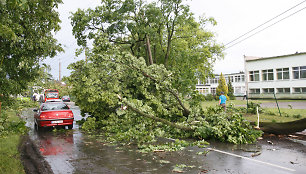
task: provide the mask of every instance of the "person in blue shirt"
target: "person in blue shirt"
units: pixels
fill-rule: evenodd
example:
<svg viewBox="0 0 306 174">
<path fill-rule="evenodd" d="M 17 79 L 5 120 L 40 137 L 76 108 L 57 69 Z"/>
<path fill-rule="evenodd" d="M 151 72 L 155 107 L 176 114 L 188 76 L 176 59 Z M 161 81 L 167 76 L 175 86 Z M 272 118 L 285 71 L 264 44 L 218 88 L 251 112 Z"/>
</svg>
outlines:
<svg viewBox="0 0 306 174">
<path fill-rule="evenodd" d="M 221 95 L 219 97 L 219 105 L 221 105 L 222 106 L 225 111 L 226 109 L 226 101 L 227 99 L 225 95 L 224 96 L 224 92 L 221 92 Z"/>
</svg>

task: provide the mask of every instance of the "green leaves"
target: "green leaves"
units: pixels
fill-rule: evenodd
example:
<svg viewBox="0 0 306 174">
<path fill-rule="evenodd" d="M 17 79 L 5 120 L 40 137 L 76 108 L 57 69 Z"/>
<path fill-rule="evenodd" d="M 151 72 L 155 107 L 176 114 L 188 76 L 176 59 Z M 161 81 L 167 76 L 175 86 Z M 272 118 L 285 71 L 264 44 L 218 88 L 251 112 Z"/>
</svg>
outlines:
<svg viewBox="0 0 306 174">
<path fill-rule="evenodd" d="M 142 0 L 127 1 L 119 0 L 103 0 L 100 6 L 94 9 L 80 10 L 72 14 L 71 18 L 73 27 L 73 33 L 77 40 L 79 46 L 86 48 L 88 40 L 93 40 L 98 45 L 105 45 L 100 43 L 100 38 L 96 35 L 103 35 L 111 43 L 117 46 L 122 51 L 130 52 L 134 56 L 138 58 L 143 57 L 147 65 L 156 64 L 163 64 L 167 70 L 171 70 L 174 76 L 180 76 L 173 83 L 179 91 L 185 95 L 189 94 L 188 88 L 194 88 L 198 78 L 204 82 L 204 79 L 211 75 L 213 64 L 217 58 L 220 58 L 224 55 L 221 53 L 222 47 L 215 42 L 213 33 L 204 29 L 205 25 L 216 22 L 211 18 L 203 18 L 197 23 L 193 15 L 189 10 L 189 6 L 182 4 L 182 1 L 173 1 L 163 0 L 158 2 L 146 3 Z"/>
<path fill-rule="evenodd" d="M 27 87 L 27 83 L 35 79 L 38 73 L 40 65 L 39 66 L 39 61 L 48 56 L 53 57 L 59 52 L 63 50 L 54 38 L 52 33 L 57 31 L 60 29 L 59 24 L 59 14 L 54 10 L 61 1 L 62 0 L 33 0 L 29 1 L 25 0 L 19 1 L 13 0 L 11 1 L 1 1 L 0 6 L 0 68 L 0 90 L 0 94 L 6 95 L 13 94 L 17 94 Z"/>
<path fill-rule="evenodd" d="M 87 62 L 81 61 L 74 63 L 69 66 L 72 71 L 68 80 L 72 90 L 72 95 L 76 97 L 76 103 L 84 113 L 88 113 L 92 118 L 85 122 L 85 129 L 91 130 L 95 128 L 100 129 L 107 135 L 109 141 L 124 142 L 139 144 L 156 141 L 156 137 L 181 138 L 191 137 L 200 139 L 211 138 L 234 143 L 246 143 L 256 140 L 250 136 L 257 136 L 253 133 L 249 136 L 245 133 L 252 129 L 237 116 L 225 113 L 218 107 L 205 112 L 199 105 L 203 98 L 194 90 L 197 79 L 204 79 L 211 74 L 213 61 L 218 57 L 222 57 L 221 47 L 214 42 L 212 33 L 204 30 L 203 25 L 210 22 L 215 22 L 211 19 L 203 19 L 200 23 L 196 22 L 189 10 L 188 6 L 182 4 L 180 0 L 163 0 L 158 3 L 145 4 L 140 0 L 130 1 L 116 0 L 102 0 L 102 4 L 94 10 L 89 9 L 84 11 L 80 10 L 73 14 L 72 18 L 73 32 L 79 45 L 85 48 L 88 41 L 93 39 L 93 48 L 86 51 L 88 57 Z M 180 142 L 177 149 L 183 148 L 185 143 Z M 152 145 L 148 149 L 155 149 Z"/>
<path fill-rule="evenodd" d="M 128 52 L 122 51 L 116 46 L 111 44 L 105 39 L 104 35 L 98 35 L 96 41 L 86 64 L 82 61 L 71 64 L 72 73 L 68 80 L 72 87 L 72 95 L 76 96 L 76 102 L 83 112 L 88 113 L 93 117 L 86 121 L 84 127 L 85 130 L 101 129 L 107 134 L 110 141 L 125 142 L 140 144 L 148 142 L 154 142 L 156 137 L 163 136 L 163 137 L 180 138 L 193 137 L 201 139 L 211 138 L 234 143 L 249 143 L 255 141 L 258 135 L 252 132 L 250 125 L 243 120 L 239 114 L 230 113 L 226 113 L 220 108 L 211 108 L 205 111 L 200 107 L 199 102 L 203 99 L 190 89 L 190 98 L 186 97 L 178 92 L 172 82 L 180 77 L 172 76 L 173 72 L 169 71 L 162 65 L 153 64 L 148 66 L 143 58 L 138 58 L 132 55 Z"/>
</svg>

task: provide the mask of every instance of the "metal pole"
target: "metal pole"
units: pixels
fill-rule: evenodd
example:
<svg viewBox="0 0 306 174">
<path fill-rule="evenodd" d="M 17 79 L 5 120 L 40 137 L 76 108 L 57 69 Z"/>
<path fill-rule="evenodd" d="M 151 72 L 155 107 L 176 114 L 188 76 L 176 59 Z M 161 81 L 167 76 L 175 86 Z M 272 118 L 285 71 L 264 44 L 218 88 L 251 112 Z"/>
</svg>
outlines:
<svg viewBox="0 0 306 174">
<path fill-rule="evenodd" d="M 246 95 L 247 105 L 247 114 L 248 112 L 248 94 Z"/>
<path fill-rule="evenodd" d="M 280 116 L 281 116 L 280 108 L 279 107 L 278 102 L 274 91 L 273 95 L 274 93 L 274 96 L 278 109 Z"/>
</svg>

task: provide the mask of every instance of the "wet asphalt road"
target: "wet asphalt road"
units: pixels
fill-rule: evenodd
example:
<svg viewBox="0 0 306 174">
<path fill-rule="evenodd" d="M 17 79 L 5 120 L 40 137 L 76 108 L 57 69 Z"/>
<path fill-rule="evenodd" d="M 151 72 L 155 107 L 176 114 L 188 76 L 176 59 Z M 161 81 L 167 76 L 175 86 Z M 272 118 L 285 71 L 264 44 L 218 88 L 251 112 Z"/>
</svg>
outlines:
<svg viewBox="0 0 306 174">
<path fill-rule="evenodd" d="M 164 174 L 182 172 L 190 174 L 217 173 L 225 173 L 270 174 L 275 173 L 279 174 L 291 173 L 306 174 L 306 145 L 305 141 L 297 140 L 290 140 L 285 137 L 266 136 L 255 144 L 249 145 L 237 145 L 215 142 L 211 142 L 208 148 L 189 147 L 182 151 L 169 153 L 165 152 L 149 153 L 147 154 L 138 152 L 136 148 L 132 146 L 122 147 L 106 145 L 102 136 L 92 136 L 81 132 L 75 123 L 73 130 L 63 130 L 57 131 L 47 130 L 40 132 L 34 131 L 33 114 L 32 109 L 23 113 L 23 117 L 27 122 L 27 126 L 31 128 L 29 134 L 31 138 L 39 148 L 41 153 L 50 165 L 55 174 L 64 174 L 68 173 L 85 174 L 92 173 L 115 174 L 158 174 Z M 79 120 L 82 118 L 78 107 L 70 103 L 75 116 L 75 120 Z M 197 155 L 197 152 L 210 151 L 206 154 Z"/>
</svg>

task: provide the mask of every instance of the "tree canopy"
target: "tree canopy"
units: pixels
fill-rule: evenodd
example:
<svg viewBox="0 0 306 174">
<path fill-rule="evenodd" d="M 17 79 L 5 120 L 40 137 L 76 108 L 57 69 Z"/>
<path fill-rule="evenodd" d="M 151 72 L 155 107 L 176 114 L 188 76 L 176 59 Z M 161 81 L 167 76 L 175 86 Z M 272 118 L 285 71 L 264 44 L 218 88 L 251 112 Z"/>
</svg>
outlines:
<svg viewBox="0 0 306 174">
<path fill-rule="evenodd" d="M 105 34 L 110 42 L 116 45 L 120 45 L 120 49 L 128 51 L 134 56 L 138 58 L 143 57 L 147 65 L 158 64 L 163 64 L 167 69 L 172 71 L 176 77 L 175 83 L 179 91 L 185 93 L 185 88 L 194 88 L 194 84 L 196 84 L 197 78 L 203 80 L 211 74 L 215 60 L 222 57 L 222 47 L 215 42 L 213 33 L 204 28 L 208 25 L 215 25 L 216 21 L 212 18 L 208 18 L 202 17 L 198 23 L 195 19 L 193 13 L 190 12 L 188 5 L 184 5 L 181 0 L 160 0 L 156 2 L 146 3 L 142 0 L 102 0 L 101 5 L 93 9 L 79 10 L 72 15 L 73 34 L 75 35 L 78 44 L 84 48 L 88 46 L 88 42 L 94 39 L 96 33 L 100 32 Z"/>
<path fill-rule="evenodd" d="M 32 81 L 39 74 L 40 68 L 39 61 L 47 57 L 54 57 L 59 51 L 63 51 L 61 46 L 53 36 L 54 33 L 60 29 L 59 23 L 60 21 L 58 12 L 55 11 L 61 1 L 62 0 L 1 0 L 0 3 L 0 87 L 0 94 L 6 96 L 10 94 L 17 94 L 28 87 L 28 82 Z"/>
</svg>

